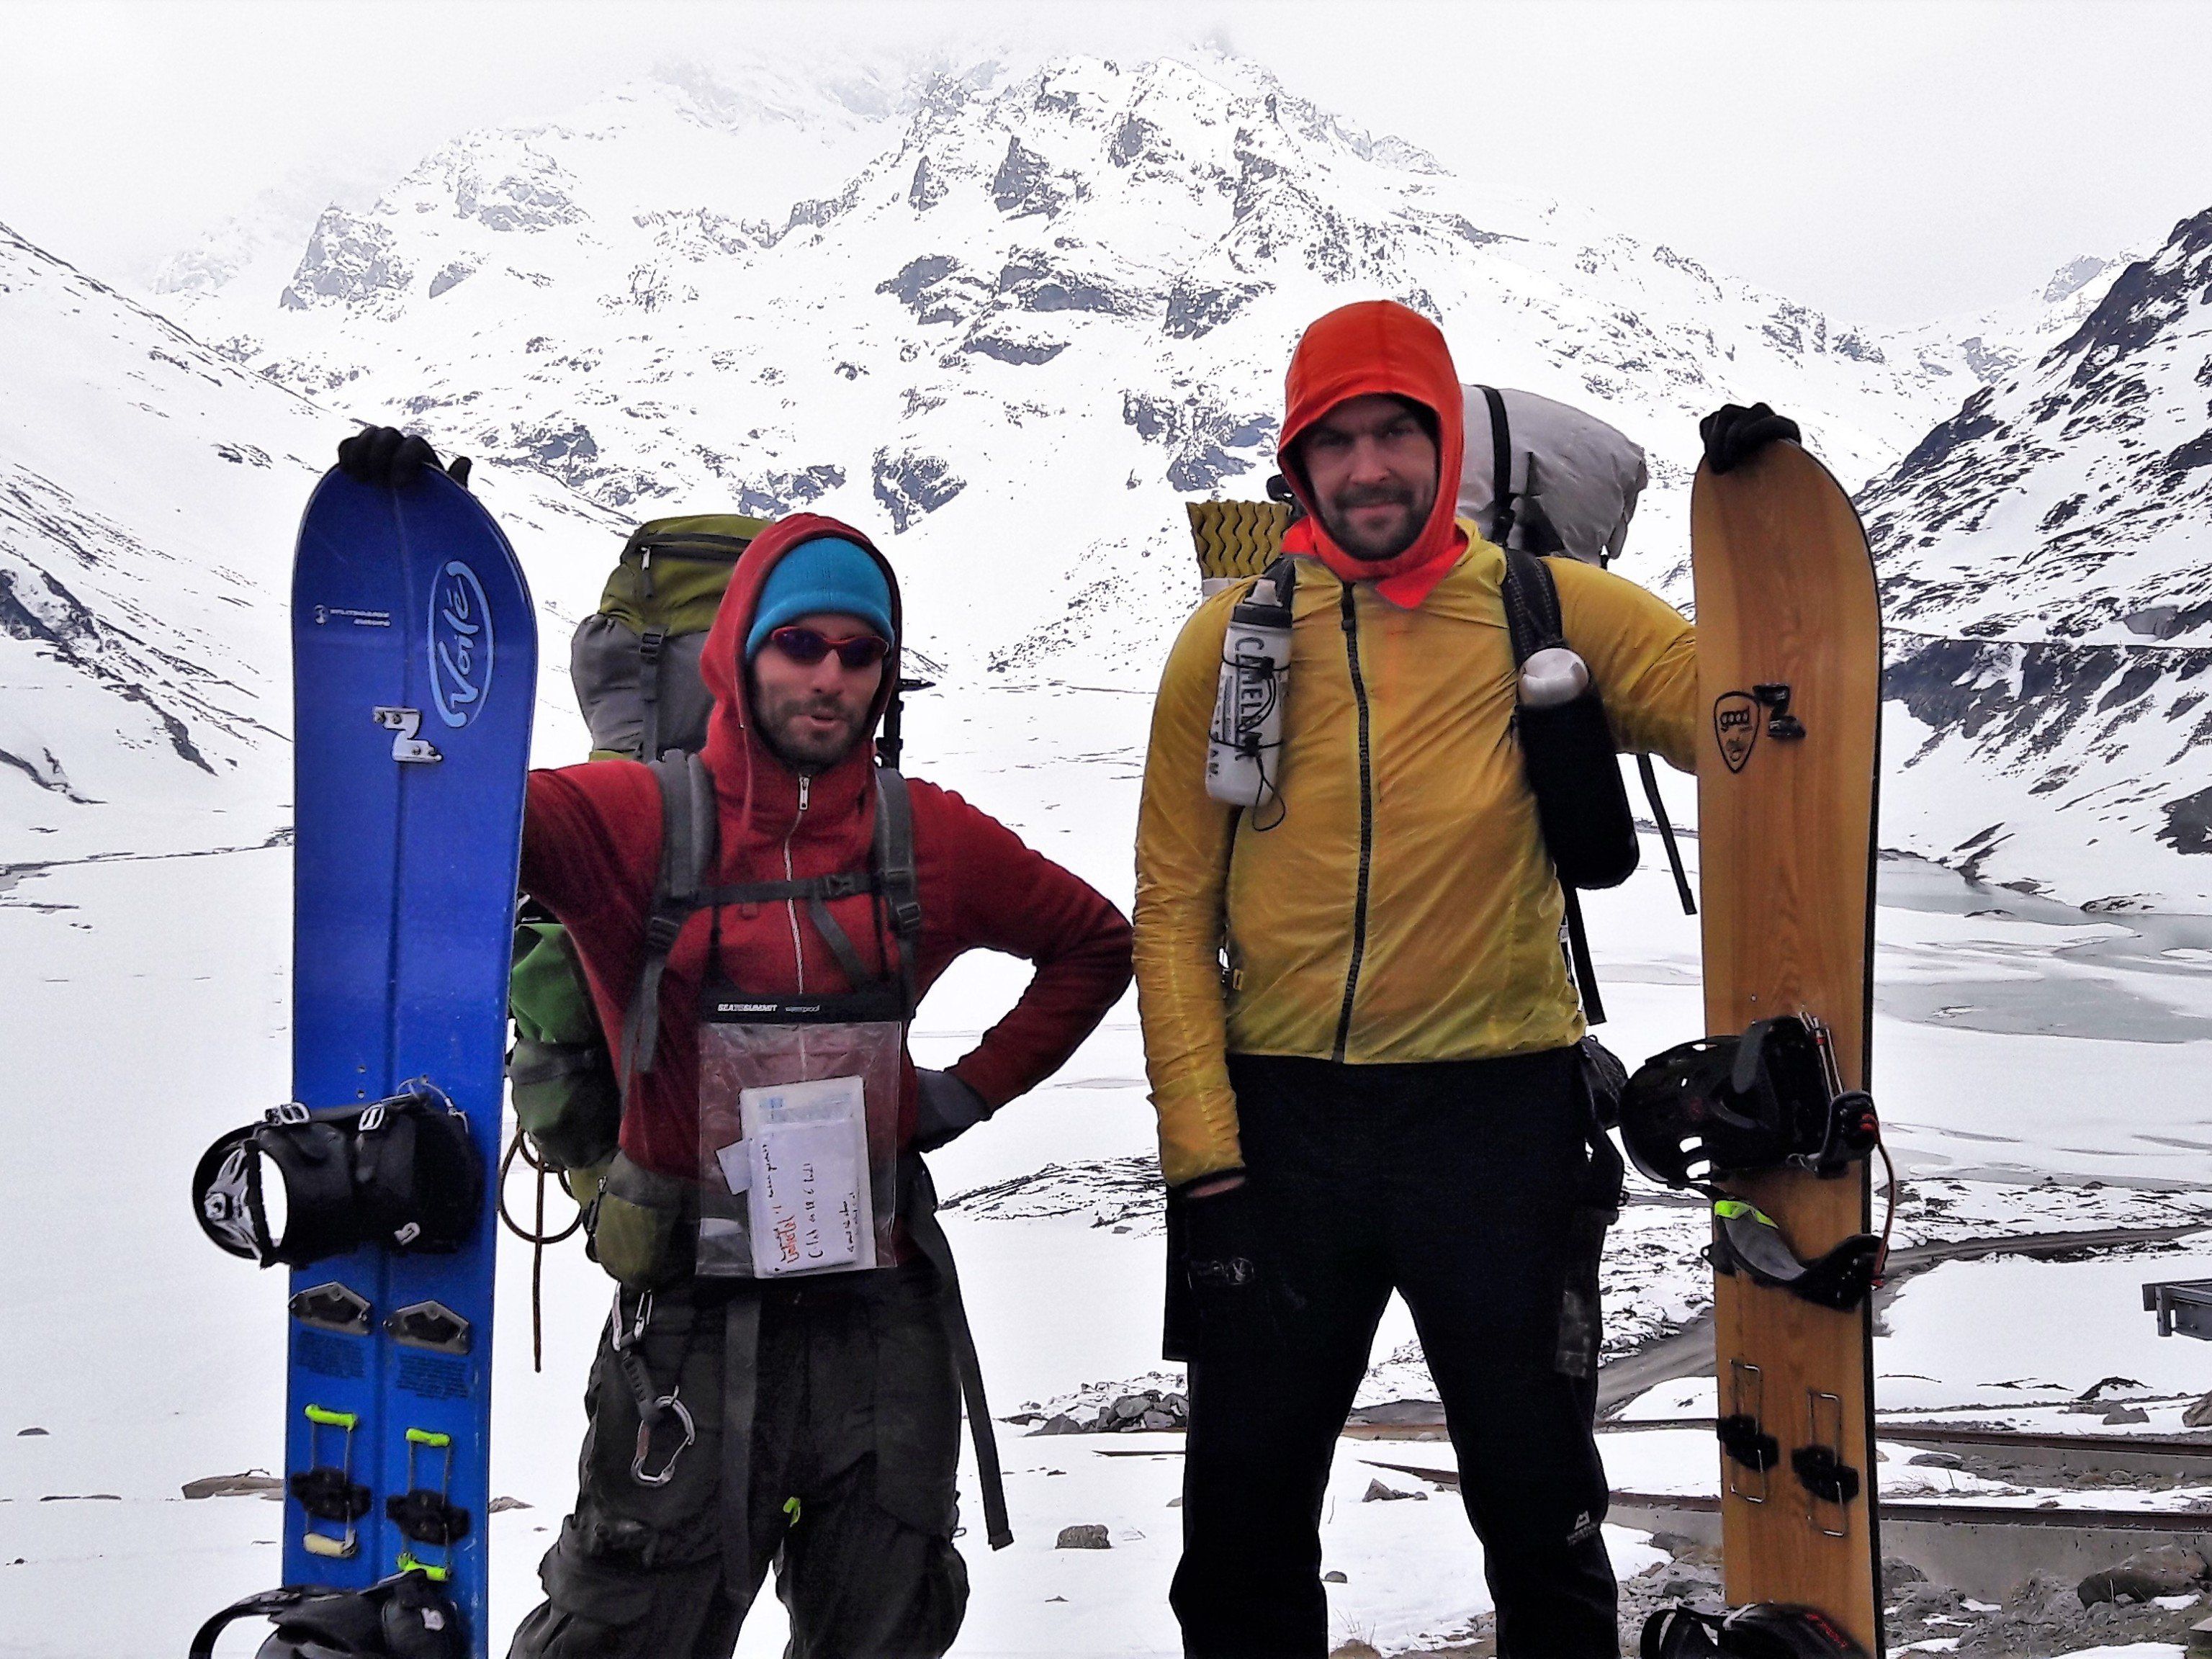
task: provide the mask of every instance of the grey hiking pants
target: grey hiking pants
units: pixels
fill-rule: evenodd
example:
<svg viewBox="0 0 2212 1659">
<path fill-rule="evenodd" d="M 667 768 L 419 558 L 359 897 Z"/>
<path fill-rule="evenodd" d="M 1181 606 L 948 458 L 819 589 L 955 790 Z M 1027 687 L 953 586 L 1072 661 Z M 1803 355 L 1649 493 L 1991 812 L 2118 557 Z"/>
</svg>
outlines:
<svg viewBox="0 0 2212 1659">
<path fill-rule="evenodd" d="M 684 1449 L 680 1421 L 665 1417 L 645 1449 L 646 1483 L 635 1475 L 640 1410 L 610 1340 L 604 1336 L 591 1375 L 578 1503 L 539 1570 L 548 1598 L 518 1628 L 508 1659 L 728 1659 L 749 1605 L 773 1563 L 793 1629 L 787 1659 L 935 1659 L 951 1645 L 965 1614 L 967 1570 L 954 1546 L 959 1392 L 934 1269 L 919 1261 L 901 1267 L 764 1288 L 746 1285 L 731 1299 L 709 1302 L 684 1287 L 656 1294 L 638 1352 L 658 1393 L 676 1393 L 691 1413 L 696 1441 Z M 753 1353 L 750 1473 L 742 1510 L 725 1504 L 728 1416 L 743 1414 L 745 1376 L 729 1365 L 730 1352 Z M 742 1559 L 731 1559 L 725 1535 L 743 1531 Z"/>
</svg>

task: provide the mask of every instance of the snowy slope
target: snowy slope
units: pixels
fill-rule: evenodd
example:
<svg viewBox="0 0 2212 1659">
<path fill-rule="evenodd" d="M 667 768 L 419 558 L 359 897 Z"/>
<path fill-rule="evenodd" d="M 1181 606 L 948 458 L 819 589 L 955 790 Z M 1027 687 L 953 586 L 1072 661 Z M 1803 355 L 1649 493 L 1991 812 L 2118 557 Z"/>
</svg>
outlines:
<svg viewBox="0 0 2212 1659">
<path fill-rule="evenodd" d="M 1010 83 L 934 77 L 872 126 L 876 158 L 817 195 L 766 213 L 752 185 L 700 163 L 709 139 L 679 89 L 647 82 L 604 99 L 571 124 L 468 136 L 439 150 L 363 212 L 326 211 L 284 287 L 234 282 L 192 298 L 193 325 L 276 380 L 362 417 L 409 422 L 445 443 L 537 465 L 610 507 L 640 515 L 730 502 L 750 508 L 815 507 L 886 529 L 914 590 L 921 643 L 967 672 L 1063 663 L 1146 679 L 1193 596 L 1179 501 L 1258 489 L 1271 465 L 1282 369 L 1297 330 L 1329 306 L 1385 294 L 1439 316 L 1466 372 L 1601 409 L 1652 449 L 1656 477 L 1629 568 L 1676 586 L 1696 416 L 1727 398 L 1763 397 L 1796 413 L 1842 474 L 1855 482 L 1891 462 L 1975 380 L 1963 346 L 1859 330 L 1611 232 L 1587 214 L 1461 179 L 1408 144 L 1357 131 L 1237 58 L 1126 65 L 1067 58 Z"/>
<path fill-rule="evenodd" d="M 1974 394 L 1859 501 L 1881 566 L 1889 618 L 1897 776 L 1887 831 L 1996 879 L 2038 882 L 2078 902 L 2161 902 L 2202 909 L 2212 896 L 2212 763 L 2201 745 L 2212 731 L 2203 677 L 2212 660 L 2212 210 L 2178 225 L 2163 247 L 2120 272 L 2077 329 L 2033 361 Z M 1961 774 L 1980 780 L 1972 792 L 1955 787 Z"/>
<path fill-rule="evenodd" d="M 0 228 L 0 361 L 7 364 L 7 396 L 0 400 L 0 861 L 96 850 L 261 842 L 283 824 L 283 772 L 257 763 L 285 725 L 283 592 L 291 532 L 334 423 L 295 396 L 244 372 L 94 280 Z"/>
<path fill-rule="evenodd" d="M 0 228 L 0 362 L 7 365 L 7 393 L 0 405 L 0 866 L 93 855 L 258 844 L 289 827 L 289 685 L 286 616 L 293 532 L 309 492 L 351 423 L 231 362 L 129 299 Z M 521 544 L 556 647 L 546 653 L 547 753 L 576 758 L 583 744 L 565 680 L 564 627 L 591 605 L 625 521 L 536 469 L 497 464 L 478 470 L 476 488 Z"/>
</svg>

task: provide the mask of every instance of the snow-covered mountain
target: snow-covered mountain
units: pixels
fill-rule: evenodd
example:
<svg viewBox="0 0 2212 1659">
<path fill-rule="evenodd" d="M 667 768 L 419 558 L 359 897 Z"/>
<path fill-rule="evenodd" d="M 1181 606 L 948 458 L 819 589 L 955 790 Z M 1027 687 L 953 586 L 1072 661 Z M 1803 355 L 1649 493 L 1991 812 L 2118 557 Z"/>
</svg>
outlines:
<svg viewBox="0 0 2212 1659">
<path fill-rule="evenodd" d="M 1184 497 L 1256 491 L 1271 465 L 1282 371 L 1296 333 L 1319 312 L 1356 297 L 1397 295 L 1440 317 L 1467 374 L 1599 408 L 1652 450 L 1656 483 L 1630 553 L 1647 580 L 1676 580 L 1696 417 L 1724 398 L 1762 397 L 1796 413 L 1840 471 L 1855 481 L 1890 463 L 1976 380 L 1962 345 L 1857 329 L 1616 234 L 1582 211 L 1478 185 L 1401 142 L 1359 131 L 1240 59 L 1129 64 L 1070 58 L 1011 80 L 989 67 L 885 94 L 875 158 L 821 193 L 765 213 L 758 191 L 699 161 L 720 142 L 693 86 L 648 81 L 604 99 L 574 123 L 468 136 L 440 149 L 362 212 L 326 211 L 284 285 L 234 282 L 191 297 L 192 324 L 268 378 L 355 415 L 417 425 L 442 444 L 539 466 L 611 508 L 640 516 L 730 503 L 751 510 L 815 506 L 885 530 L 913 585 L 922 642 L 960 669 L 1016 670 L 1064 662 L 1147 678 L 1194 592 L 1178 505 Z"/>
<path fill-rule="evenodd" d="M 1255 493 L 1272 465 L 1282 369 L 1297 331 L 1320 312 L 1354 298 L 1393 295 L 1440 318 L 1467 376 L 1526 387 L 1602 411 L 1650 450 L 1655 480 L 1629 546 L 1628 573 L 1686 599 L 1686 501 L 1698 416 L 1723 400 L 1764 398 L 1790 412 L 1847 483 L 1887 471 L 1988 375 L 2021 369 L 2081 322 L 2117 275 L 2110 261 L 2078 260 L 2040 293 L 1965 323 L 1886 333 L 1851 325 L 1617 234 L 1578 209 L 1492 189 L 1287 93 L 1261 65 L 1227 57 L 1126 65 L 1077 57 L 1018 70 L 994 62 L 671 71 L 610 91 L 562 122 L 454 139 L 360 209 L 325 207 L 302 238 L 297 204 L 273 201 L 264 221 L 225 228 L 165 270 L 154 304 L 216 347 L 187 346 L 219 408 L 127 396 L 145 333 L 175 330 L 102 289 L 99 317 L 11 307 L 0 325 L 54 342 L 51 391 L 13 402 L 58 459 L 102 453 L 109 405 L 189 439 L 269 418 L 314 424 L 313 441 L 251 442 L 292 467 L 248 528 L 191 446 L 143 471 L 153 499 L 124 523 L 202 585 L 222 562 L 198 548 L 252 546 L 257 622 L 168 641 L 166 656 L 214 684 L 250 684 L 258 732 L 282 729 L 266 699 L 282 675 L 281 583 L 290 520 L 345 417 L 404 423 L 491 465 L 477 474 L 548 599 L 549 696 L 559 699 L 560 641 L 626 523 L 669 511 L 819 507 L 878 530 L 906 577 L 917 642 L 959 682 L 986 675 L 1146 685 L 1196 591 L 1179 506 L 1186 498 Z M 1973 830 L 1910 805 L 1980 800 L 1990 750 L 1937 743 L 1922 761 L 1889 838 L 1941 856 Z M 1912 610 L 1929 553 L 1892 565 L 1905 624 L 1945 640 L 1972 618 Z M 173 468 L 215 503 L 167 541 L 152 535 Z M 149 574 L 139 609 L 189 622 Z M 87 605 L 104 619 L 131 614 L 104 594 Z M 27 735 L 0 745 L 42 767 Z M 553 753 L 573 720 L 545 722 Z"/>
<path fill-rule="evenodd" d="M 1892 635 L 1889 690 L 1904 713 L 1899 819 L 1916 843 L 1997 879 L 2044 883 L 2076 900 L 2212 902 L 2212 724 L 2203 675 L 2212 665 L 2212 210 L 2178 224 L 2162 247 L 2119 272 L 2076 329 L 2039 356 L 1973 395 L 1863 496 L 1860 504 L 1881 562 Z M 1981 781 L 1971 792 L 1956 787 L 1962 772 Z"/>
<path fill-rule="evenodd" d="M 210 349 L 167 320 L 0 227 L 0 362 L 7 365 L 0 427 L 0 867 L 70 857 L 258 844 L 289 825 L 289 693 L 285 609 L 292 539 L 301 509 L 349 423 Z M 571 618 L 593 600 L 617 518 L 533 469 L 498 465 L 477 485 L 526 545 L 548 611 Z M 557 708 L 566 696 L 565 676 L 551 673 L 545 688 Z"/>
</svg>

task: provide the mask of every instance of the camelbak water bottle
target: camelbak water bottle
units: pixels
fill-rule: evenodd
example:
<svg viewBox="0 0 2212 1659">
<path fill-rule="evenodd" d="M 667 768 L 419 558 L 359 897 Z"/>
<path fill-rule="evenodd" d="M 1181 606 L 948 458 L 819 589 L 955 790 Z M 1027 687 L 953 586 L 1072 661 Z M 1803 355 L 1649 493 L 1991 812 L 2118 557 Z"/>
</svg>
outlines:
<svg viewBox="0 0 2212 1659">
<path fill-rule="evenodd" d="M 1232 805 L 1253 808 L 1279 796 L 1285 700 L 1291 649 L 1293 568 L 1290 560 L 1281 558 L 1232 611 L 1224 639 L 1216 705 L 1210 728 L 1206 785 L 1210 797 Z"/>
</svg>

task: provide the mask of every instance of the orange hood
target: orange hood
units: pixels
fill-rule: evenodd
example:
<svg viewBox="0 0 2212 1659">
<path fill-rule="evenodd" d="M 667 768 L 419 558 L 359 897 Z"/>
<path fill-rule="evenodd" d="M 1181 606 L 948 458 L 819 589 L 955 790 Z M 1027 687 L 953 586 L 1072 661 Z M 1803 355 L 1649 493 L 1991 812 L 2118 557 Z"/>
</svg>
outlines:
<svg viewBox="0 0 2212 1659">
<path fill-rule="evenodd" d="M 1468 540 L 1455 519 L 1463 450 L 1463 396 L 1444 337 L 1434 323 L 1400 303 L 1381 301 L 1355 303 L 1328 313 L 1309 326 L 1296 349 L 1286 377 L 1286 412 L 1278 450 L 1285 477 L 1306 513 L 1285 537 L 1285 550 L 1315 556 L 1343 580 L 1372 580 L 1383 598 L 1405 609 L 1417 607 L 1465 550 Z M 1439 473 L 1434 503 L 1420 533 L 1406 550 L 1389 560 L 1363 560 L 1338 547 L 1319 520 L 1301 470 L 1291 459 L 1297 440 L 1331 410 L 1352 398 L 1385 393 L 1410 399 L 1430 410 L 1437 422 Z"/>
</svg>

